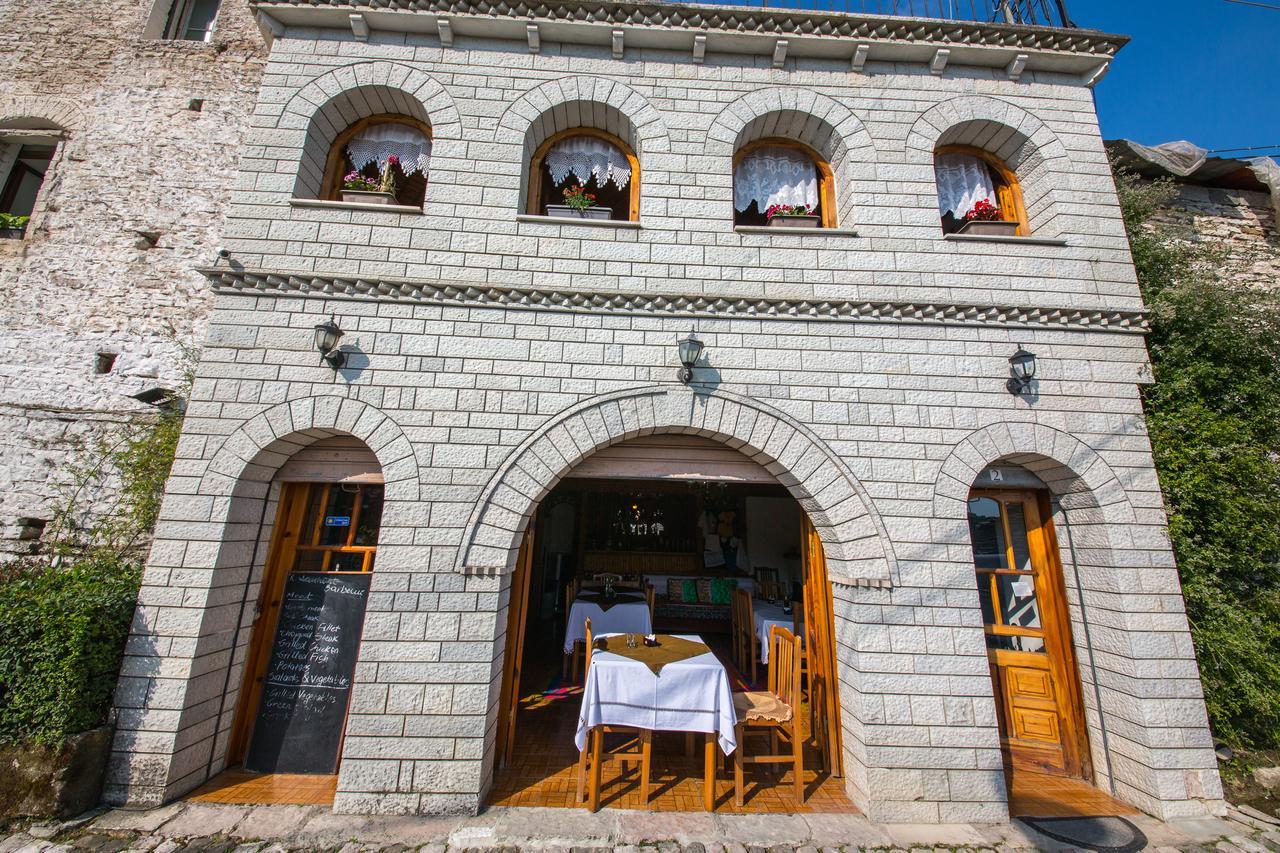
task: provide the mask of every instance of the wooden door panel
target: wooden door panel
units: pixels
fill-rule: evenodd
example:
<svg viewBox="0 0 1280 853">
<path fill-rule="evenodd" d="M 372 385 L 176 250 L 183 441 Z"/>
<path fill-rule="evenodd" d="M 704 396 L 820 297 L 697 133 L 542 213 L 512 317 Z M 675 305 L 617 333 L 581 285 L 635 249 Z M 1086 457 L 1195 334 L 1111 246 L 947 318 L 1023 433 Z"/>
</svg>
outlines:
<svg viewBox="0 0 1280 853">
<path fill-rule="evenodd" d="M 1058 723 L 1058 716 L 1055 708 L 1047 709 L 1038 709 L 1015 706 L 1012 718 L 1012 735 L 1019 739 L 1045 742 L 1058 747 L 1061 734 Z"/>
<path fill-rule="evenodd" d="M 1008 687 L 1012 698 L 1019 699 L 1044 699 L 1053 700 L 1054 696 L 1049 672 L 1045 670 L 1038 670 L 1016 667 L 1008 667 L 1009 679 Z"/>
</svg>

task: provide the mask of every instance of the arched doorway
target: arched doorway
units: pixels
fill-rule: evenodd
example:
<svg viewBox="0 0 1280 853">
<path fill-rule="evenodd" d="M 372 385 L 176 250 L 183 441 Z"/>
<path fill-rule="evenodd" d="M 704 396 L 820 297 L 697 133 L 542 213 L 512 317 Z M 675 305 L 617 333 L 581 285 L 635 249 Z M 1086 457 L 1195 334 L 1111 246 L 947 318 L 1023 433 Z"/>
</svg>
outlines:
<svg viewBox="0 0 1280 853">
<path fill-rule="evenodd" d="M 1033 472 L 1008 462 L 990 465 L 982 471 L 969 495 L 967 508 L 974 567 L 996 706 L 1002 755 L 1011 793 L 1054 783 L 1046 777 L 1093 781 L 1093 771 L 1059 543 L 1054 526 L 1051 491 Z"/>
<path fill-rule="evenodd" d="M 793 779 L 782 774 L 752 774 L 747 778 L 745 811 L 853 811 L 844 793 L 831 589 L 820 537 L 794 496 L 764 467 L 720 441 L 670 433 L 630 439 L 597 451 L 580 461 L 540 501 L 520 545 L 511 583 L 503 673 L 495 739 L 495 772 L 488 802 L 499 805 L 576 807 L 578 751 L 574 741 L 583 697 L 585 647 L 576 645 L 575 623 L 588 599 L 596 620 L 626 621 L 628 607 L 660 637 L 689 637 L 703 642 L 723 665 L 735 692 L 767 688 L 769 671 L 760 645 L 738 654 L 734 599 L 738 589 L 751 594 L 750 634 L 758 637 L 776 623 L 802 636 L 805 654 L 803 720 L 806 802 L 798 807 L 790 796 Z M 679 810 L 704 807 L 705 756 L 672 730 L 654 732 L 650 801 L 642 801 L 636 773 L 605 780 L 601 803 L 607 807 Z M 716 808 L 733 810 L 733 776 L 720 769 L 713 799 Z M 609 575 L 623 592 L 614 603 L 604 600 L 592 581 Z"/>
<path fill-rule="evenodd" d="M 269 541 L 257 586 L 256 605 L 248 587 L 244 594 L 254 613 L 225 766 L 234 768 L 194 796 L 224 802 L 332 802 L 372 574 L 376 566 L 384 497 L 384 479 L 379 461 L 365 444 L 350 435 L 319 440 L 295 453 L 279 468 L 271 482 L 259 538 Z"/>
</svg>

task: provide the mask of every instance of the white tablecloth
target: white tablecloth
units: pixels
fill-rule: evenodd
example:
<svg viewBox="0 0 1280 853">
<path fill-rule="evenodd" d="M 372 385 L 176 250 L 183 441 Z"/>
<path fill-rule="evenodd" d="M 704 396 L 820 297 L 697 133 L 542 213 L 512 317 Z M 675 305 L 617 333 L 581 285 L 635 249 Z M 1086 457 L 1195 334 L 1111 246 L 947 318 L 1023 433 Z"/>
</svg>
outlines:
<svg viewBox="0 0 1280 853">
<path fill-rule="evenodd" d="M 652 632 L 651 617 L 647 603 L 641 593 L 638 600 L 614 603 L 606 612 L 596 601 L 574 599 L 567 622 L 563 651 L 570 654 L 576 641 L 585 640 L 585 620 L 590 617 L 594 634 L 613 633 L 631 633 L 648 634 Z"/>
<path fill-rule="evenodd" d="M 589 729 L 599 725 L 620 725 L 653 730 L 716 733 L 720 748 L 727 756 L 736 748 L 734 703 L 728 675 L 720 661 L 710 652 L 685 660 L 668 664 L 656 676 L 645 664 L 611 652 L 594 651 L 586 681 L 575 740 L 579 751 L 585 747 Z M 680 635 L 684 639 L 701 643 L 697 636 Z"/>
<path fill-rule="evenodd" d="M 760 644 L 760 662 L 767 664 L 769 657 L 769 641 L 771 629 L 775 624 L 794 632 L 794 615 L 785 613 L 781 607 L 753 600 L 753 613 L 757 636 Z"/>
</svg>

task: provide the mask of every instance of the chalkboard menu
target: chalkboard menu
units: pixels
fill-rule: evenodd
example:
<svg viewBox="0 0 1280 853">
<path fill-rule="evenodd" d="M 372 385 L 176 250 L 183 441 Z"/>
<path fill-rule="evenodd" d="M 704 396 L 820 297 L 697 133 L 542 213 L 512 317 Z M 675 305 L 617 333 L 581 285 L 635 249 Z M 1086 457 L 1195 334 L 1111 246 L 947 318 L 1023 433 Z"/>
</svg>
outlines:
<svg viewBox="0 0 1280 853">
<path fill-rule="evenodd" d="M 371 578 L 370 574 L 292 573 L 285 586 L 272 653 L 264 681 L 259 708 L 245 767 L 253 771 L 291 773 L 334 773 L 336 767 Z"/>
</svg>

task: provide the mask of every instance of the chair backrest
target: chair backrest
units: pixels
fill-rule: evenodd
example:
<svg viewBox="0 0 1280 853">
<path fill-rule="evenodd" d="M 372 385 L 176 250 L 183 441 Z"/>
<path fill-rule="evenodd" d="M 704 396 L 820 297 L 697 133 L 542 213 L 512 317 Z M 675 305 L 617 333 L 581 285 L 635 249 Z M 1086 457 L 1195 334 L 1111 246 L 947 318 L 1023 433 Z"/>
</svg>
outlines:
<svg viewBox="0 0 1280 853">
<path fill-rule="evenodd" d="M 782 626 L 775 625 L 771 627 L 769 640 L 770 644 L 768 682 L 768 689 L 786 704 L 796 708 L 800 700 L 801 666 L 801 651 L 799 638 Z"/>
<path fill-rule="evenodd" d="M 754 621 L 753 606 L 751 597 L 751 593 L 744 589 L 738 588 L 734 593 L 739 609 L 739 620 L 740 630 L 751 632 L 754 631 Z"/>
<path fill-rule="evenodd" d="M 781 597 L 781 592 L 779 578 L 779 572 L 777 568 L 760 566 L 755 568 L 755 575 L 759 592 L 762 598 L 769 600 L 775 600 Z"/>
<path fill-rule="evenodd" d="M 585 680 L 585 673 L 589 673 L 592 659 L 594 640 L 590 616 L 585 619 L 585 637 L 586 649 L 584 675 Z"/>
<path fill-rule="evenodd" d="M 656 594 L 654 586 L 650 583 L 646 583 L 644 589 L 646 601 L 650 614 L 651 626 L 654 619 L 655 611 L 655 602 Z"/>
</svg>

